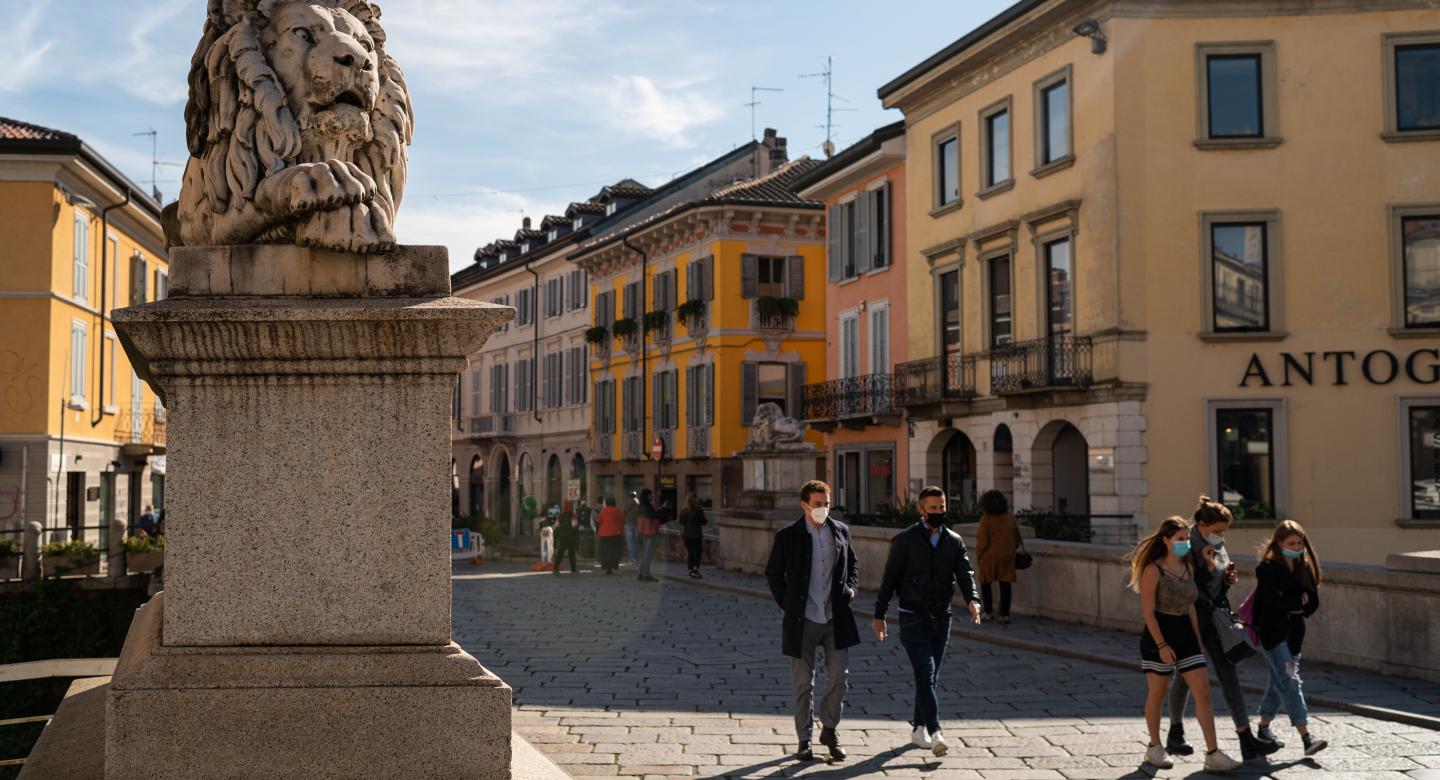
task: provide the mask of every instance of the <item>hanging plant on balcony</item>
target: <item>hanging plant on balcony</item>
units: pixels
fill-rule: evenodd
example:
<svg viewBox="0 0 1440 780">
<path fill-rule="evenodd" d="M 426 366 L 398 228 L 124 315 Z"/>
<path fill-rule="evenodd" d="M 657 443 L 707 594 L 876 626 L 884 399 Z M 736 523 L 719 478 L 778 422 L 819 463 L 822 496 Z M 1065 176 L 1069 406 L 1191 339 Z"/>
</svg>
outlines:
<svg viewBox="0 0 1440 780">
<path fill-rule="evenodd" d="M 706 306 L 704 301 L 700 300 L 690 300 L 680 305 L 676 311 L 677 318 L 689 328 L 693 328 L 697 325 L 701 324 L 706 312 Z"/>
<path fill-rule="evenodd" d="M 588 344 L 595 345 L 603 345 L 609 337 L 609 330 L 603 326 L 596 326 L 590 328 L 585 331 L 585 340 Z"/>
<path fill-rule="evenodd" d="M 760 316 L 765 319 L 788 318 L 795 318 L 799 312 L 799 301 L 791 298 L 779 297 L 759 297 L 756 302 L 757 310 Z"/>
<path fill-rule="evenodd" d="M 648 333 L 658 331 L 662 331 L 669 325 L 669 313 L 662 311 L 653 311 L 645 313 L 643 320 L 644 330 Z"/>
<path fill-rule="evenodd" d="M 611 332 L 616 339 L 624 339 L 632 337 L 638 333 L 638 326 L 635 320 L 630 318 L 616 320 L 611 327 Z"/>
</svg>

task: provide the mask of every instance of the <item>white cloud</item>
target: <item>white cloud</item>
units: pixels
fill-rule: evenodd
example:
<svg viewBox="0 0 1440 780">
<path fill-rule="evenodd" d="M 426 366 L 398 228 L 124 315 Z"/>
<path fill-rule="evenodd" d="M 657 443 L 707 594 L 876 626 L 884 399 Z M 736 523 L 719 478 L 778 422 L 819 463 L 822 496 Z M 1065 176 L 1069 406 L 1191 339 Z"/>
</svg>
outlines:
<svg viewBox="0 0 1440 780">
<path fill-rule="evenodd" d="M 55 40 L 37 40 L 37 35 L 50 0 L 34 0 L 25 11 L 0 15 L 0 58 L 0 72 L 5 75 L 0 81 L 0 92 L 6 91 L 17 92 L 25 90 L 30 84 L 31 79 L 41 75 L 45 57 L 55 45 Z"/>
<path fill-rule="evenodd" d="M 184 101 L 188 94 L 187 76 L 189 61 L 185 55 L 183 46 L 176 46 L 172 37 L 163 49 L 155 46 L 156 34 L 164 32 L 181 14 L 194 8 L 193 0 L 170 0 L 148 6 L 136 19 L 127 34 L 130 53 L 120 69 L 126 76 L 117 84 L 134 96 L 161 105 L 173 104 Z M 196 27 L 193 32 L 198 39 L 200 28 Z M 106 73 L 103 78 L 109 79 L 114 74 Z"/>
<path fill-rule="evenodd" d="M 449 248 L 451 270 L 455 271 L 472 263 L 474 250 L 499 238 L 511 238 L 520 227 L 525 216 L 529 216 L 536 227 L 546 214 L 562 214 L 569 200 L 545 201 L 533 200 L 518 194 L 497 195 L 463 199 L 407 198 L 401 205 L 397 219 L 397 236 L 400 243 L 416 245 L 443 245 Z"/>
<path fill-rule="evenodd" d="M 693 146 L 690 131 L 721 118 L 726 113 L 713 99 L 691 89 L 693 84 L 660 85 L 645 75 L 612 76 L 612 82 L 599 92 L 602 103 L 596 115 L 618 130 L 636 133 L 661 142 L 672 148 L 681 149 Z"/>
</svg>

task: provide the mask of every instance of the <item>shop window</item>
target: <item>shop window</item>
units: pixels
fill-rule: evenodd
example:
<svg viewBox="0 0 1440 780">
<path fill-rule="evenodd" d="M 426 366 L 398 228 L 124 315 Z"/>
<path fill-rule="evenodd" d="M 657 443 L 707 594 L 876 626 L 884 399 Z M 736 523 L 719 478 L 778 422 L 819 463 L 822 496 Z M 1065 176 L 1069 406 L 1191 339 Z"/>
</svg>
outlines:
<svg viewBox="0 0 1440 780">
<path fill-rule="evenodd" d="M 1404 216 L 1399 219 L 1401 258 L 1403 265 L 1403 286 L 1404 326 L 1408 328 L 1429 328 L 1440 327 L 1440 213 Z"/>
<path fill-rule="evenodd" d="M 1440 398 L 1426 401 L 1402 402 L 1402 421 L 1408 446 L 1404 452 L 1406 487 L 1404 499 L 1405 519 L 1440 522 Z"/>
<path fill-rule="evenodd" d="M 1285 419 L 1283 402 L 1278 401 L 1238 402 L 1210 402 L 1209 407 L 1212 478 L 1216 496 L 1228 507 L 1239 521 L 1272 521 L 1284 511 L 1286 503 Z"/>
</svg>

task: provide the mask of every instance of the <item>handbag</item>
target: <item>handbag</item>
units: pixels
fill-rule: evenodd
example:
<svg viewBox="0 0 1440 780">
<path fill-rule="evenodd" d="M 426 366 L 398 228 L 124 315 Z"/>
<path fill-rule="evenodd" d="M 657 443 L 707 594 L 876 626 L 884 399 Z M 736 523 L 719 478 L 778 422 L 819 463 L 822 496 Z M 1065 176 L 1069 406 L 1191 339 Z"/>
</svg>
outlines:
<svg viewBox="0 0 1440 780">
<path fill-rule="evenodd" d="M 1013 521 L 1019 542 L 1019 549 L 1015 556 L 1015 569 L 1022 570 L 1030 568 L 1033 564 L 1033 556 L 1028 553 L 1025 548 L 1023 539 L 1023 535 L 1017 521 L 1012 517 L 1012 523 Z"/>
<path fill-rule="evenodd" d="M 1256 643 L 1252 643 L 1252 633 L 1249 628 L 1226 609 L 1217 607 L 1211 609 L 1211 621 L 1227 660 L 1234 666 L 1257 653 Z"/>
</svg>

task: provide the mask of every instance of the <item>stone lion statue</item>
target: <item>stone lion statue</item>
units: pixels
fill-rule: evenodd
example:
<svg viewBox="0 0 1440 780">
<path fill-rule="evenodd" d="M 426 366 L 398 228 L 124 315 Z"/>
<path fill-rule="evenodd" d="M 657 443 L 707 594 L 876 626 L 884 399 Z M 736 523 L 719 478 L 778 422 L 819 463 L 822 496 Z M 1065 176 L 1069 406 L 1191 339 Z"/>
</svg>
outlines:
<svg viewBox="0 0 1440 780">
<path fill-rule="evenodd" d="M 773 403 L 762 403 L 757 408 L 750 428 L 750 446 L 757 449 L 774 448 L 779 445 L 802 443 L 805 431 L 804 423 L 784 415 L 778 405 Z"/>
<path fill-rule="evenodd" d="M 394 248 L 393 223 L 407 176 L 407 148 L 412 138 L 413 110 L 400 66 L 386 53 L 380 8 L 368 0 L 210 0 L 204 30 L 192 62 L 189 99 L 185 113 L 189 159 L 179 201 L 166 210 L 166 237 L 172 246 L 291 243 L 330 250 L 369 253 Z"/>
</svg>

